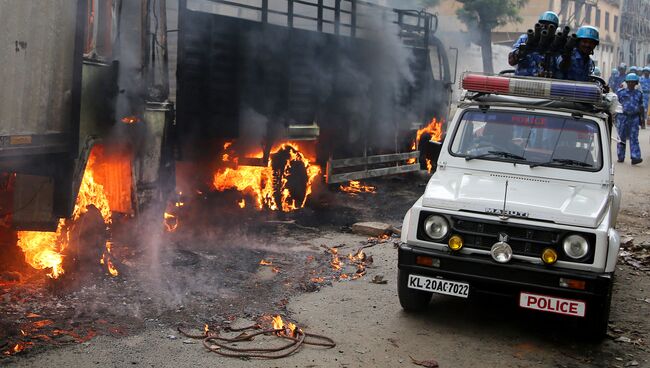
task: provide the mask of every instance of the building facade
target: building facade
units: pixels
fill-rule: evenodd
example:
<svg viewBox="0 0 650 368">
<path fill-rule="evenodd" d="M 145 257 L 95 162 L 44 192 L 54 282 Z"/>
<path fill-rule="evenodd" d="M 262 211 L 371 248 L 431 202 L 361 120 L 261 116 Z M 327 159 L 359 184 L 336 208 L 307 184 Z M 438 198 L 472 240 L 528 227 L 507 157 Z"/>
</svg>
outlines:
<svg viewBox="0 0 650 368">
<path fill-rule="evenodd" d="M 644 66 L 650 64 L 650 20 L 647 19 L 650 15 L 650 0 L 623 0 L 622 9 L 621 34 L 620 61 L 629 65 Z"/>
<path fill-rule="evenodd" d="M 527 29 L 532 29 L 542 13 L 549 10 L 556 12 L 560 18 L 560 25 L 569 25 L 574 33 L 581 25 L 591 25 L 598 28 L 601 42 L 594 52 L 593 58 L 596 64 L 602 71 L 604 77 L 608 79 L 611 69 L 623 60 L 621 46 L 621 29 L 622 25 L 621 10 L 621 0 L 530 0 L 519 12 L 522 22 L 512 22 L 493 30 L 492 38 L 495 45 L 511 47 L 520 35 L 526 33 Z M 435 9 L 443 19 L 455 16 L 455 11 L 462 5 L 454 0 L 442 0 L 439 6 Z M 633 46 L 628 42 L 628 49 L 634 49 L 634 55 L 645 52 L 645 46 L 640 48 L 638 41 Z M 646 27 L 648 22 L 643 16 L 639 15 L 638 23 L 642 23 L 641 18 L 645 21 Z M 650 0 L 626 0 L 646 3 L 650 3 Z M 638 27 L 632 27 L 635 33 Z M 466 29 L 463 24 L 461 29 Z M 444 23 L 454 23 L 448 21 Z"/>
</svg>

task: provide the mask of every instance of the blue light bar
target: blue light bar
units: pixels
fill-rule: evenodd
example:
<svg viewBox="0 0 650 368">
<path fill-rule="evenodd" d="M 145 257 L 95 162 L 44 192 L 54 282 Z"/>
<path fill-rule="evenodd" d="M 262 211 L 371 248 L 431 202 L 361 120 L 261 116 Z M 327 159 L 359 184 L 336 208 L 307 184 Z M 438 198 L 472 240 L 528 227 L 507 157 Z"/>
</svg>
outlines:
<svg viewBox="0 0 650 368">
<path fill-rule="evenodd" d="M 560 82 L 556 83 L 552 83 L 550 94 L 551 97 L 562 98 L 568 100 L 595 103 L 599 103 L 601 100 L 601 92 L 597 85 L 581 85 L 570 83 L 563 83 Z"/>
<path fill-rule="evenodd" d="M 575 102 L 588 103 L 601 106 L 604 102 L 601 89 L 599 85 L 595 83 L 578 82 L 557 80 L 541 78 L 528 78 L 496 76 L 489 76 L 469 73 L 463 76 L 462 83 L 462 87 L 468 91 L 524 97 L 559 100 Z"/>
</svg>

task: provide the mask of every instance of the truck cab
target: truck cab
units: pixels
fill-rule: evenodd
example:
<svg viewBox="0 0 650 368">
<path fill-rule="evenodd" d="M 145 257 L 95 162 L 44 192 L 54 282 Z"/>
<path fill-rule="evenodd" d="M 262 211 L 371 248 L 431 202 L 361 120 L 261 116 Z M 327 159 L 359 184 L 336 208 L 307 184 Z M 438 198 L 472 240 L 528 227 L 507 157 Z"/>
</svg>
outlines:
<svg viewBox="0 0 650 368">
<path fill-rule="evenodd" d="M 437 170 L 430 179 L 423 194 L 405 215 L 398 259 L 398 292 L 401 305 L 406 311 L 421 311 L 427 308 L 433 293 L 469 298 L 480 293 L 496 294 L 510 298 L 519 307 L 581 320 L 589 334 L 600 337 L 606 334 L 612 286 L 620 239 L 615 227 L 622 194 L 614 183 L 614 172 L 610 149 L 611 104 L 599 84 L 532 78 L 465 74 L 462 79 L 464 95 L 450 124 L 437 163 Z"/>
</svg>

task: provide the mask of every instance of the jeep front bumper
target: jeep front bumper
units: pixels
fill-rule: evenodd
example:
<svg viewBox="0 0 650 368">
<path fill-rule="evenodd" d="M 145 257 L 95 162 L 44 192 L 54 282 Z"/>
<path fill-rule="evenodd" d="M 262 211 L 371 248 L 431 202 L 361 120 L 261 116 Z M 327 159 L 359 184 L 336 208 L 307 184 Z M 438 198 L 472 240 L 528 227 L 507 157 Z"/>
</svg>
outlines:
<svg viewBox="0 0 650 368">
<path fill-rule="evenodd" d="M 462 254 L 458 254 L 402 244 L 398 252 L 398 267 L 401 272 L 410 275 L 416 275 L 465 283 L 469 284 L 469 297 L 478 293 L 486 293 L 499 295 L 519 301 L 521 293 L 533 293 L 551 297 L 584 301 L 586 305 L 586 317 L 596 316 L 608 309 L 612 284 L 612 275 L 607 273 L 599 274 L 582 271 L 575 271 L 564 269 L 555 269 L 546 266 L 521 263 L 500 264 L 484 256 Z M 560 286 L 560 278 L 585 281 L 585 290 L 572 289 Z M 432 257 L 435 261 L 433 266 L 425 266 L 416 264 L 416 256 Z"/>
</svg>

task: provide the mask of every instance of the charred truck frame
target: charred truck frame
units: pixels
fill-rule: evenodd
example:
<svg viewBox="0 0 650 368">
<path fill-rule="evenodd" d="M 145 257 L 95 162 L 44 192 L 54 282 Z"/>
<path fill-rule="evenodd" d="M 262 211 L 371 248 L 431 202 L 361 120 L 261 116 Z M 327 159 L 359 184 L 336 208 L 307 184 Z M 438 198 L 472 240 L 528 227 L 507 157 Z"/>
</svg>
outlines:
<svg viewBox="0 0 650 368">
<path fill-rule="evenodd" d="M 120 164 L 97 168 L 113 211 L 136 214 L 151 203 L 162 202 L 175 186 L 175 163 L 216 156 L 218 143 L 228 140 L 247 141 L 265 149 L 261 165 L 268 159 L 270 147 L 280 139 L 313 140 L 319 164 L 328 166 L 327 181 L 331 183 L 420 169 L 418 164 L 406 163 L 420 154 L 407 148 L 415 132 L 433 117 L 444 118 L 449 108 L 452 86 L 448 60 L 442 43 L 434 36 L 438 18 L 423 11 L 389 9 L 362 0 L 145 0 L 139 1 L 95 0 L 32 2 L 13 0 L 0 2 L 0 38 L 5 48 L 0 55 L 2 83 L 0 103 L 0 170 L 4 187 L 0 200 L 3 216 L 10 216 L 13 230 L 55 230 L 59 219 L 70 217 L 91 150 L 101 144 L 103 159 Z M 263 135 L 248 137 L 246 110 L 264 117 Z M 400 42 L 386 44 L 376 35 L 382 31 Z"/>
<path fill-rule="evenodd" d="M 334 0 L 229 1 L 221 0 L 201 1 L 181 0 L 179 13 L 177 116 L 184 153 L 190 156 L 208 151 L 218 141 L 240 139 L 264 148 L 263 161 L 249 164 L 266 165 L 272 145 L 283 139 L 316 141 L 317 160 L 321 167 L 327 167 L 326 182 L 335 183 L 369 177 L 419 170 L 419 164 L 403 164 L 419 155 L 408 147 L 414 132 L 434 117 L 445 118 L 450 104 L 451 80 L 448 60 L 442 43 L 434 36 L 438 18 L 426 12 L 385 8 L 366 1 Z M 267 120 L 264 137 L 254 137 L 260 127 L 250 128 L 251 114 Z"/>
</svg>

